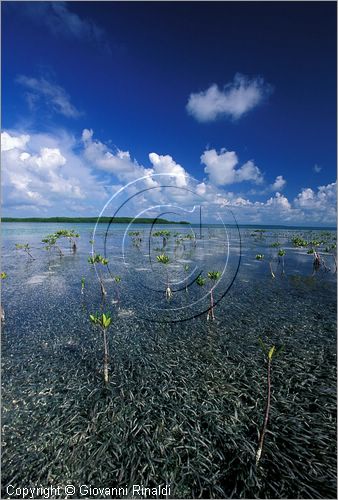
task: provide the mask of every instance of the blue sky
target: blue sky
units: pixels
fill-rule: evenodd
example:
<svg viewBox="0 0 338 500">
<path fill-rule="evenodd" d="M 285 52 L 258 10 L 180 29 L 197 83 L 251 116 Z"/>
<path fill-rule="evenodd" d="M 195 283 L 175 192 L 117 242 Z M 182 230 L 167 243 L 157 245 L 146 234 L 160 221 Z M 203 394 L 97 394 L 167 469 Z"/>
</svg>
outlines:
<svg viewBox="0 0 338 500">
<path fill-rule="evenodd" d="M 193 187 L 214 209 L 232 207 L 241 223 L 335 224 L 336 179 L 336 2 L 148 2 L 2 2 L 2 114 L 3 216 L 96 215 L 118 189 L 140 177 L 150 177 L 133 185 L 127 191 L 146 185 L 155 188 L 128 208 L 132 215 L 148 204 L 174 202 L 176 197 L 161 191 L 162 174 L 175 186 Z"/>
</svg>

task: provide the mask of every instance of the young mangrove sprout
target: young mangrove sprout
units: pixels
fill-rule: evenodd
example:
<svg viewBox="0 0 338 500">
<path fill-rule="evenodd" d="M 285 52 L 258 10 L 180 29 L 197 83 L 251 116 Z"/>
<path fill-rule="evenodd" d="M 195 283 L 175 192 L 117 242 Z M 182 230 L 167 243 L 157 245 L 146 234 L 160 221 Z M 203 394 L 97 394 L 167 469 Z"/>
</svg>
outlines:
<svg viewBox="0 0 338 500">
<path fill-rule="evenodd" d="M 280 249 L 278 252 L 278 260 L 282 265 L 282 272 L 283 276 L 285 274 L 284 257 L 286 255 L 286 251 L 284 249 Z"/>
<path fill-rule="evenodd" d="M 167 244 L 167 241 L 171 233 L 167 230 L 161 230 L 156 232 L 155 232 L 151 235 L 154 237 L 162 237 L 162 248 L 164 249 Z"/>
<path fill-rule="evenodd" d="M 46 237 L 42 239 L 42 242 L 46 244 L 45 247 L 45 249 L 49 252 L 49 256 L 53 249 L 57 249 L 61 258 L 63 255 L 63 253 L 61 249 L 57 244 L 58 237 L 55 233 L 53 234 L 47 235 Z"/>
<path fill-rule="evenodd" d="M 97 264 L 102 266 L 107 265 L 109 261 L 103 257 L 99 254 L 93 254 L 95 255 L 88 257 L 88 261 L 90 264 L 95 266 Z M 97 272 L 99 279 L 100 284 L 101 292 L 103 296 L 107 295 L 106 289 L 105 289 L 103 280 L 101 272 L 98 266 L 97 268 Z"/>
<path fill-rule="evenodd" d="M 262 254 L 256 254 L 255 259 L 258 260 L 263 260 L 264 259 L 264 255 Z"/>
<path fill-rule="evenodd" d="M 256 238 L 263 239 L 264 235 L 264 233 L 267 231 L 264 229 L 255 229 L 251 235 L 252 236 L 254 236 Z"/>
<path fill-rule="evenodd" d="M 94 315 L 90 315 L 90 320 L 95 326 L 99 327 L 102 332 L 103 336 L 104 347 L 103 368 L 103 375 L 105 384 L 108 384 L 109 380 L 108 368 L 109 366 L 109 353 L 107 335 L 107 331 L 111 323 L 111 316 L 107 313 L 100 316 L 98 313 Z"/>
<path fill-rule="evenodd" d="M 198 276 L 196 280 L 196 284 L 201 287 L 205 285 L 206 281 L 206 279 L 201 276 Z"/>
<path fill-rule="evenodd" d="M 306 252 L 309 254 L 313 254 L 314 258 L 313 263 L 313 274 L 315 274 L 319 269 L 321 265 L 324 267 L 325 271 L 329 270 L 326 265 L 324 259 L 319 253 L 318 247 L 319 248 L 321 244 L 321 242 L 317 240 L 311 240 L 308 244 L 309 248 L 310 247 L 308 251 Z"/>
<path fill-rule="evenodd" d="M 81 279 L 81 294 L 84 294 L 85 284 L 85 279 L 83 276 Z"/>
<path fill-rule="evenodd" d="M 280 242 L 276 242 L 270 245 L 270 247 L 278 249 L 277 256 L 278 259 L 276 269 L 274 273 L 273 266 L 273 262 L 276 260 L 274 255 L 273 254 L 269 262 L 269 266 L 271 275 L 274 280 L 276 277 L 275 273 L 280 265 L 282 265 L 282 273 L 280 274 L 284 275 L 285 274 L 284 269 L 284 260 L 285 250 L 281 249 L 278 247 L 280 247 Z M 257 259 L 257 255 L 256 257 L 257 261 L 262 259 Z"/>
<path fill-rule="evenodd" d="M 270 409 L 271 401 L 271 367 L 272 359 L 281 353 L 284 349 L 284 345 L 277 347 L 273 345 L 269 350 L 261 338 L 258 339 L 267 362 L 267 394 L 266 405 L 264 414 L 264 418 L 262 428 L 260 434 L 258 446 L 256 454 L 256 466 L 258 466 L 262 453 L 267 426 L 269 418 Z"/>
<path fill-rule="evenodd" d="M 210 318 L 211 316 L 212 320 L 215 320 L 214 310 L 214 306 L 213 289 L 214 289 L 216 285 L 216 281 L 218 281 L 221 275 L 222 274 L 218 271 L 210 271 L 212 272 L 208 272 L 208 277 L 211 281 L 215 283 L 211 288 L 210 291 L 210 308 L 207 315 L 207 320 L 211 319 Z"/>
<path fill-rule="evenodd" d="M 167 255 L 163 254 L 156 256 L 158 262 L 161 264 L 166 265 L 168 264 L 170 259 L 169 258 Z M 172 296 L 172 291 L 169 284 L 169 277 L 168 268 L 167 271 L 167 285 L 165 294 L 167 299 L 168 299 L 169 301 Z"/>
<path fill-rule="evenodd" d="M 139 231 L 131 231 L 127 234 L 131 237 L 133 246 L 139 248 L 140 245 L 142 241 L 142 239 Z"/>
<path fill-rule="evenodd" d="M 70 246 L 70 250 L 74 253 L 76 252 L 77 248 L 76 242 L 76 238 L 79 238 L 80 235 L 73 230 L 59 230 L 55 232 L 55 236 L 58 238 L 62 238 L 63 237 L 68 239 Z"/>
<path fill-rule="evenodd" d="M 306 247 L 308 244 L 308 242 L 302 238 L 298 236 L 297 236 L 293 238 L 292 237 L 292 242 L 295 247 Z"/>
<path fill-rule="evenodd" d="M 19 250 L 23 250 L 27 255 L 27 257 L 33 260 L 35 260 L 35 259 L 30 252 L 30 246 L 27 242 L 26 244 L 15 244 L 16 249 Z"/>
</svg>

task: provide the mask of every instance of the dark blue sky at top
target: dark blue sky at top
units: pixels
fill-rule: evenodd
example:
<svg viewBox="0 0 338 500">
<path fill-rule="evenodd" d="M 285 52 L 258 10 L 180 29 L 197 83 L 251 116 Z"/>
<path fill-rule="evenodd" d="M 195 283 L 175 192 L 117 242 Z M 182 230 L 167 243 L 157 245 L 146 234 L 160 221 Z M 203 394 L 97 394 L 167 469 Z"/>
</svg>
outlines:
<svg viewBox="0 0 338 500">
<path fill-rule="evenodd" d="M 291 198 L 297 195 L 301 187 L 316 187 L 336 180 L 336 2 L 148 2 L 68 2 L 68 8 L 83 18 L 90 19 L 106 32 L 101 41 L 83 40 L 51 34 L 36 3 L 30 2 L 28 16 L 25 4 L 2 2 L 2 107 L 3 129 L 25 128 L 37 132 L 65 128 L 80 137 L 83 128 L 92 128 L 97 139 L 128 151 L 143 165 L 149 166 L 148 154 L 153 151 L 171 156 L 199 180 L 205 176 L 199 157 L 206 148 L 235 150 L 242 163 L 250 159 L 264 172 L 267 182 L 273 182 L 277 174 L 287 178 L 287 195 Z M 210 123 L 198 123 L 185 109 L 190 93 L 205 90 L 214 82 L 221 87 L 232 80 L 237 72 L 253 77 L 258 75 L 273 86 L 273 92 L 264 102 L 236 121 L 226 118 Z M 50 115 L 43 108 L 32 116 L 24 97 L 24 90 L 16 81 L 19 74 L 37 78 L 44 76 L 66 89 L 75 107 L 84 113 L 80 118 L 72 119 L 56 114 Z M 319 174 L 313 171 L 315 163 L 323 167 Z"/>
</svg>

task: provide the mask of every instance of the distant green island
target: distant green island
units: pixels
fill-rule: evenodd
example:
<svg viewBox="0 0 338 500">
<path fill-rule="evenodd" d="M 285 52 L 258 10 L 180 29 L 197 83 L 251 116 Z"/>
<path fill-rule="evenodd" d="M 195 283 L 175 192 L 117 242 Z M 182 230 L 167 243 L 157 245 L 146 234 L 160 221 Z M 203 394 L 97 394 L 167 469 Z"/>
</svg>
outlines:
<svg viewBox="0 0 338 500">
<path fill-rule="evenodd" d="M 175 222 L 160 218 L 142 218 L 120 217 L 101 217 L 98 221 L 98 217 L 58 217 L 40 218 L 36 217 L 22 218 L 18 218 L 4 217 L 0 219 L 3 222 L 31 222 L 54 223 L 96 223 L 97 221 L 100 223 L 118 223 L 127 224 L 133 222 L 139 224 L 150 224 L 154 223 L 159 224 L 188 224 L 188 222 L 184 221 Z"/>
</svg>

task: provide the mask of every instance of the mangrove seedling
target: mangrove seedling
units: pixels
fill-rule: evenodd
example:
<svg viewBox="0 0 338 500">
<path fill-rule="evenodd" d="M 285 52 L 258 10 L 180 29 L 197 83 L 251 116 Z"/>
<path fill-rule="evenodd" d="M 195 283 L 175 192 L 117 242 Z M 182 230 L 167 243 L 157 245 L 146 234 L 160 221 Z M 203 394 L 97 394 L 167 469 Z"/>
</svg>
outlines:
<svg viewBox="0 0 338 500">
<path fill-rule="evenodd" d="M 107 337 L 107 331 L 111 323 L 111 316 L 107 313 L 100 316 L 97 312 L 95 315 L 90 315 L 90 320 L 95 326 L 99 327 L 102 332 L 103 336 L 104 347 L 103 368 L 103 376 L 105 384 L 108 384 L 109 380 L 109 375 L 108 371 L 109 365 L 109 353 Z"/>
<path fill-rule="evenodd" d="M 57 244 L 58 237 L 55 233 L 53 234 L 47 235 L 46 237 L 42 239 L 42 242 L 46 244 L 45 247 L 45 249 L 49 252 L 49 256 L 53 249 L 57 249 L 61 258 L 63 255 L 63 253 L 61 249 Z"/>
<path fill-rule="evenodd" d="M 99 254 L 94 254 L 87 259 L 90 264 L 95 266 L 97 264 L 102 266 L 107 265 L 109 261 L 103 257 Z M 97 272 L 100 284 L 101 292 L 103 296 L 107 295 L 106 288 L 105 290 L 103 279 L 99 267 L 97 267 Z"/>
<path fill-rule="evenodd" d="M 206 281 L 206 279 L 201 276 L 198 276 L 196 280 L 196 284 L 201 287 L 205 285 Z"/>
<path fill-rule="evenodd" d="M 313 265 L 313 274 L 315 274 L 319 269 L 322 264 L 326 272 L 328 269 L 325 263 L 325 261 L 323 257 L 319 254 L 318 248 L 321 244 L 321 242 L 317 240 L 313 240 L 308 243 L 310 247 L 308 251 L 307 250 L 307 254 L 311 254 L 314 256 Z"/>
<path fill-rule="evenodd" d="M 84 294 L 85 284 L 85 279 L 83 276 L 81 279 L 81 294 Z"/>
<path fill-rule="evenodd" d="M 167 230 L 159 230 L 161 231 L 154 232 L 152 235 L 152 236 L 157 237 L 162 237 L 162 248 L 165 248 L 168 239 L 171 233 Z"/>
<path fill-rule="evenodd" d="M 269 418 L 270 409 L 271 401 L 271 369 L 272 359 L 280 354 L 284 349 L 284 345 L 277 347 L 274 344 L 269 350 L 261 338 L 259 336 L 259 342 L 267 362 L 267 394 L 266 403 L 262 428 L 260 434 L 258 446 L 256 454 L 256 466 L 258 466 L 262 453 L 267 426 Z"/>
<path fill-rule="evenodd" d="M 285 273 L 284 260 L 285 254 L 286 256 L 286 251 L 284 249 L 280 249 L 278 252 L 278 261 L 282 263 L 282 272 L 283 276 Z"/>
<path fill-rule="evenodd" d="M 252 234 L 252 236 L 253 236 L 258 239 L 258 238 L 262 240 L 264 236 L 264 233 L 267 231 L 264 229 L 255 229 Z"/>
<path fill-rule="evenodd" d="M 258 260 L 263 260 L 264 259 L 264 255 L 262 254 L 256 254 L 255 259 Z"/>
<path fill-rule="evenodd" d="M 35 259 L 30 252 L 30 246 L 27 242 L 26 244 L 15 244 L 16 249 L 18 250 L 22 250 L 28 255 L 26 256 L 32 259 L 32 260 L 36 260 Z"/>
<path fill-rule="evenodd" d="M 161 254 L 156 257 L 158 262 L 161 264 L 166 265 L 168 264 L 170 260 L 168 256 L 164 254 Z M 168 268 L 167 271 L 167 285 L 165 294 L 167 299 L 168 299 L 169 301 L 172 296 L 172 291 L 169 284 L 169 277 Z"/>
<path fill-rule="evenodd" d="M 210 308 L 207 315 L 207 320 L 211 319 L 210 318 L 211 316 L 212 320 L 215 320 L 214 310 L 214 306 L 213 289 L 214 289 L 216 285 L 216 281 L 218 281 L 221 275 L 222 274 L 218 271 L 210 271 L 212 272 L 208 272 L 208 277 L 211 281 L 215 283 L 211 288 L 210 291 Z"/>
<path fill-rule="evenodd" d="M 142 239 L 139 231 L 131 231 L 127 234 L 131 237 L 133 246 L 139 248 L 140 245 L 142 241 Z"/>
<path fill-rule="evenodd" d="M 292 242 L 295 247 L 306 247 L 308 244 L 308 242 L 302 238 L 298 236 L 297 236 L 293 238 L 292 237 Z"/>
<path fill-rule="evenodd" d="M 276 269 L 275 269 L 277 273 L 278 268 L 281 264 L 282 268 L 282 270 L 281 274 L 283 275 L 285 274 L 284 267 L 284 255 L 286 254 L 285 250 L 281 249 L 279 249 L 277 253 L 277 255 L 276 259 L 275 259 L 274 255 L 271 259 L 269 263 L 270 271 L 272 278 L 276 278 L 276 276 L 273 270 L 273 263 L 278 257 L 278 259 Z M 274 248 L 278 248 L 275 244 Z"/>
<path fill-rule="evenodd" d="M 68 239 L 70 246 L 70 250 L 74 253 L 75 253 L 77 249 L 76 242 L 76 238 L 79 238 L 80 235 L 73 230 L 59 230 L 55 232 L 56 237 L 59 238 L 63 237 Z"/>
</svg>

